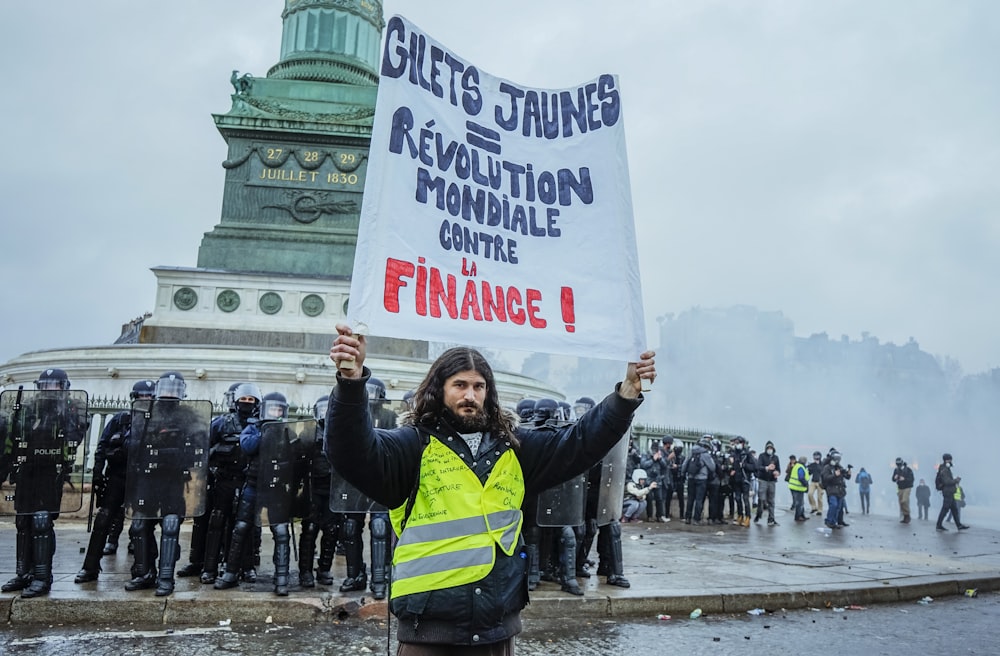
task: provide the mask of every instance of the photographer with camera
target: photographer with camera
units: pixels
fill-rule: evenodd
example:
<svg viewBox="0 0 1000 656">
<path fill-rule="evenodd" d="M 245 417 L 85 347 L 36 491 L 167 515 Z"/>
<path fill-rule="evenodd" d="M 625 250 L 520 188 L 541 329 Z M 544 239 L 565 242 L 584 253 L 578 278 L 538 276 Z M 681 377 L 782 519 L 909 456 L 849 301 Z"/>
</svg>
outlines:
<svg viewBox="0 0 1000 656">
<path fill-rule="evenodd" d="M 656 482 L 647 483 L 647 474 L 641 467 L 632 471 L 631 480 L 626 484 L 623 508 L 622 523 L 640 522 L 647 506 L 647 496 L 658 487 Z"/>
</svg>

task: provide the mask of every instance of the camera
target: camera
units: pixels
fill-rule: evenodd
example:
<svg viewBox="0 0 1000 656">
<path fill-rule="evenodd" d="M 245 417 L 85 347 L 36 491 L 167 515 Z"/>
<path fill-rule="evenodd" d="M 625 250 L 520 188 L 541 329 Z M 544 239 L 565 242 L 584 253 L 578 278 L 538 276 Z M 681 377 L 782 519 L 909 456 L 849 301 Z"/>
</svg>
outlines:
<svg viewBox="0 0 1000 656">
<path fill-rule="evenodd" d="M 853 465 L 852 464 L 848 464 L 846 468 L 850 470 L 853 469 Z"/>
</svg>

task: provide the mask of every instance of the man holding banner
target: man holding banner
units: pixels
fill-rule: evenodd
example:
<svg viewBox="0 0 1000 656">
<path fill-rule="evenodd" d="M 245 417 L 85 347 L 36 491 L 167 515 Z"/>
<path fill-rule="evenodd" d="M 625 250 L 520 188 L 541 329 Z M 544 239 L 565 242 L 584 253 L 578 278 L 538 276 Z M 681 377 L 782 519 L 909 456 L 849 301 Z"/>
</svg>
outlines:
<svg viewBox="0 0 1000 656">
<path fill-rule="evenodd" d="M 622 439 L 641 400 L 642 383 L 655 379 L 654 353 L 647 351 L 619 80 L 608 73 L 566 90 L 535 89 L 490 75 L 437 42 L 400 15 L 387 20 L 376 105 L 351 286 L 348 325 L 340 324 L 330 355 L 340 370 L 327 407 L 327 449 L 335 469 L 356 488 L 390 509 L 390 520 L 399 539 L 392 561 L 390 608 L 399 619 L 399 654 L 510 654 L 528 598 L 521 508 L 525 498 L 585 473 Z M 412 418 L 396 428 L 374 428 L 366 396 L 365 335 L 489 346 L 630 362 L 623 383 L 575 424 L 526 429 L 501 408 L 492 368 L 479 352 L 467 347 L 450 349 L 438 358 L 414 394 Z"/>
<path fill-rule="evenodd" d="M 329 355 L 338 366 L 337 384 L 331 392 L 326 424 L 328 445 L 335 468 L 356 488 L 390 508 L 390 520 L 399 539 L 393 560 L 389 609 L 398 617 L 399 654 L 435 654 L 439 645 L 466 645 L 477 649 L 461 653 L 513 654 L 513 638 L 521 629 L 520 610 L 527 604 L 526 557 L 521 532 L 523 499 L 583 473 L 602 458 L 628 431 L 634 410 L 642 403 L 641 384 L 656 377 L 653 351 L 644 352 L 637 363 L 628 363 L 624 382 L 575 424 L 528 429 L 519 427 L 513 415 L 501 408 L 492 368 L 478 351 L 462 347 L 449 349 L 436 360 L 415 393 L 415 409 L 409 422 L 391 430 L 373 428 L 365 387 L 372 373 L 365 367 L 366 341 L 342 323 Z"/>
</svg>

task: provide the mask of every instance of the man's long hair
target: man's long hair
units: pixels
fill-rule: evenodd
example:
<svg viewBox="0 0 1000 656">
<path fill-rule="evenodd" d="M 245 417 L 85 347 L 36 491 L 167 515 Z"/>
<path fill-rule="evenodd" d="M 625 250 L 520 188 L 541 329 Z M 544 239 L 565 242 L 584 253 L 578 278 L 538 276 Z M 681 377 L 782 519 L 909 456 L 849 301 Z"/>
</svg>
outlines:
<svg viewBox="0 0 1000 656">
<path fill-rule="evenodd" d="M 464 371 L 475 371 L 486 380 L 486 393 L 484 401 L 484 411 L 486 415 L 488 429 L 495 437 L 509 439 L 516 445 L 514 430 L 516 423 L 515 417 L 501 407 L 492 368 L 482 354 L 473 349 L 465 347 L 456 347 L 446 351 L 433 363 L 427 374 L 416 390 L 413 401 L 414 407 L 415 423 L 426 426 L 436 426 L 445 415 L 446 407 L 444 403 L 444 384 L 449 377 Z"/>
</svg>

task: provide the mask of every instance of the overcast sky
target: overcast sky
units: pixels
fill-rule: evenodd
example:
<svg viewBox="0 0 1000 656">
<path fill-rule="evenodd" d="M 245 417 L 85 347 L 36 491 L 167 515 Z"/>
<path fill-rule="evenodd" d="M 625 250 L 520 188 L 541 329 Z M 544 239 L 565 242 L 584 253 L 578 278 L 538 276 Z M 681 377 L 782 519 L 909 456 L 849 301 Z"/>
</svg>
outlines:
<svg viewBox="0 0 1000 656">
<path fill-rule="evenodd" d="M 657 346 L 656 316 L 691 308 L 744 304 L 785 313 L 801 337 L 820 331 L 857 340 L 864 331 L 900 345 L 913 336 L 927 352 L 958 359 L 968 374 L 1000 366 L 1000 216 L 1000 3 L 989 0 L 958 2 L 911 0 L 733 2 L 645 0 L 629 2 L 511 0 L 501 3 L 385 0 L 385 16 L 400 13 L 481 69 L 529 86 L 564 88 L 608 72 L 620 75 L 649 342 Z M 229 111 L 232 69 L 261 76 L 279 59 L 282 2 L 278 0 L 0 2 L 2 251 L 0 255 L 0 363 L 30 350 L 112 343 L 124 322 L 154 308 L 154 265 L 195 266 L 201 237 L 219 222 L 226 147 L 210 115 Z"/>
</svg>

